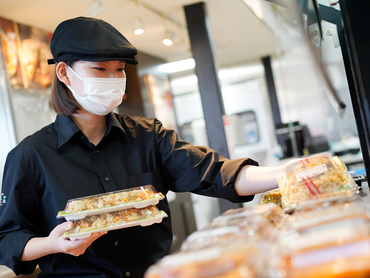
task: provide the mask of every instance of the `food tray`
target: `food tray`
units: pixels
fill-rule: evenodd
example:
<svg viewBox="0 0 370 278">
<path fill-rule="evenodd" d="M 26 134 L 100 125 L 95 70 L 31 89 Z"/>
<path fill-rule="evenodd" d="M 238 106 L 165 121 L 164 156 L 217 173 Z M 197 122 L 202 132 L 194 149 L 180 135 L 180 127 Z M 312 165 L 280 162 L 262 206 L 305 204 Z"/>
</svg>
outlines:
<svg viewBox="0 0 370 278">
<path fill-rule="evenodd" d="M 74 224 L 72 228 L 69 232 L 65 232 L 62 237 L 64 238 L 68 238 L 72 240 L 81 239 L 89 237 L 91 233 L 108 231 L 131 227 L 136 226 L 147 226 L 151 225 L 155 223 L 161 223 L 163 218 L 168 216 L 164 211 L 160 211 L 154 206 L 150 206 L 145 208 L 139 209 L 130 209 L 97 215 L 90 216 L 85 219 L 78 220 L 74 221 Z M 82 226 L 81 231 L 74 231 L 78 225 Z M 103 227 L 97 227 L 101 225 Z"/>
<path fill-rule="evenodd" d="M 160 200 L 164 199 L 164 195 L 162 193 L 158 193 L 152 185 L 147 185 L 138 187 L 89 196 L 78 198 L 68 200 L 65 210 L 58 212 L 57 218 L 64 218 L 67 220 L 77 220 L 82 219 L 88 216 L 101 214 L 104 213 L 108 213 L 125 209 L 136 208 L 143 208 L 149 206 L 158 204 Z"/>
</svg>

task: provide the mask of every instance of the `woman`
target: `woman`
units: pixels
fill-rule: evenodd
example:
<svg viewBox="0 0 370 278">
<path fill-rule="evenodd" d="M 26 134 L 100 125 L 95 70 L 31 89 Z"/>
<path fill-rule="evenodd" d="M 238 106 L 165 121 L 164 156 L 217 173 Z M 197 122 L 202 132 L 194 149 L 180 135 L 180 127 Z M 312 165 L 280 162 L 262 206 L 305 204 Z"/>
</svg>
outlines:
<svg viewBox="0 0 370 278">
<path fill-rule="evenodd" d="M 121 102 L 125 90 L 126 78 L 124 68 L 126 63 L 135 64 L 136 49 L 111 25 L 99 19 L 80 17 L 62 22 L 55 30 L 50 46 L 54 59 L 49 63 L 56 63 L 56 69 L 52 90 L 52 105 L 57 114 L 55 122 L 26 138 L 9 153 L 5 167 L 2 192 L 7 198 L 7 203 L 0 208 L 0 263 L 8 266 L 17 274 L 31 274 L 38 264 L 41 270 L 40 277 L 142 277 L 146 268 L 168 253 L 172 242 L 171 217 L 165 218 L 161 223 L 146 227 L 135 227 L 102 233 L 94 233 L 87 239 L 72 241 L 61 238 L 62 234 L 71 228 L 71 223 L 56 219 L 58 211 L 63 210 L 68 199 L 150 184 L 165 195 L 169 190 L 176 192 L 189 192 L 227 199 L 233 202 L 245 202 L 253 199 L 253 194 L 277 187 L 276 179 L 283 167 L 258 167 L 256 162 L 250 159 L 228 160 L 209 148 L 194 146 L 181 140 L 174 131 L 164 128 L 159 120 L 116 114 L 112 112 Z M 157 207 L 170 215 L 168 201 L 162 200 Z"/>
</svg>

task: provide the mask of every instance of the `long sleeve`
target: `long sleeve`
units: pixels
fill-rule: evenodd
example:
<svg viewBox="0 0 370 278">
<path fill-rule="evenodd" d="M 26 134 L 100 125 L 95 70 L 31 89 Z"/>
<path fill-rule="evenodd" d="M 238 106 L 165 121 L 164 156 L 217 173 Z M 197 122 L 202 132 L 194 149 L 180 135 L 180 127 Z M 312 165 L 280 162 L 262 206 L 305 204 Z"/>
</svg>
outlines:
<svg viewBox="0 0 370 278">
<path fill-rule="evenodd" d="M 244 202 L 252 200 L 254 196 L 238 196 L 234 188 L 234 183 L 239 172 L 244 165 L 253 165 L 258 166 L 258 163 L 249 158 L 233 160 L 226 159 L 218 153 L 211 149 L 206 147 L 197 147 L 180 139 L 175 131 L 166 129 L 162 125 L 157 119 L 155 124 L 157 147 L 157 154 L 161 159 L 161 170 L 163 179 L 168 189 L 177 192 L 182 192 L 189 191 L 198 194 L 227 199 L 233 202 Z"/>
<path fill-rule="evenodd" d="M 0 264 L 6 265 L 14 271 L 16 275 L 23 274 L 31 274 L 37 265 L 37 261 L 21 262 L 21 259 L 24 247 L 29 240 L 36 235 L 37 231 L 36 225 L 37 221 L 39 199 L 30 176 L 27 172 L 19 159 L 11 152 L 8 156 L 5 164 L 2 189 L 2 201 L 0 209 Z"/>
</svg>

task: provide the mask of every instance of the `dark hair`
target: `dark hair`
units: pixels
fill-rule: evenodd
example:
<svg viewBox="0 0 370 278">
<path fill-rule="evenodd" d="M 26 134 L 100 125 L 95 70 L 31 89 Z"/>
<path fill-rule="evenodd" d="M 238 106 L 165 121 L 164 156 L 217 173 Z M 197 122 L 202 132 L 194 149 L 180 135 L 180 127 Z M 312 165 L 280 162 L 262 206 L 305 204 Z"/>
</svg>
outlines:
<svg viewBox="0 0 370 278">
<path fill-rule="evenodd" d="M 69 116 L 75 113 L 81 107 L 74 98 L 72 94 L 65 84 L 58 79 L 58 78 L 55 72 L 51 87 L 51 104 L 54 110 L 58 114 L 67 115 Z M 72 67 L 76 61 L 64 61 L 68 66 Z"/>
</svg>

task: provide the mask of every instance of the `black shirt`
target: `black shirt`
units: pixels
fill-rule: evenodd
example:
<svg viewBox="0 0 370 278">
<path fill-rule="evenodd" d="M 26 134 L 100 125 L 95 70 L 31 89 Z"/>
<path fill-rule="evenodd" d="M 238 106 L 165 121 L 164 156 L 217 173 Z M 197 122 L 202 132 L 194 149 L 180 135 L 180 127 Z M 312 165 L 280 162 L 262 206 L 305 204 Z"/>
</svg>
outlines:
<svg viewBox="0 0 370 278">
<path fill-rule="evenodd" d="M 107 131 L 99 144 L 94 146 L 68 116 L 58 115 L 55 122 L 26 138 L 8 154 L 4 171 L 0 212 L 0 263 L 8 266 L 17 274 L 31 274 L 38 263 L 41 270 L 39 277 L 116 277 L 141 277 L 148 266 L 154 263 L 168 253 L 172 242 L 171 217 L 165 218 L 162 223 L 144 227 L 135 227 L 111 231 L 94 242 L 83 255 L 77 257 L 61 253 L 46 256 L 30 262 L 21 262 L 22 253 L 27 241 L 34 237 L 45 237 L 59 224 L 65 220 L 55 218 L 59 210 L 64 210 L 68 199 L 80 197 L 150 184 L 165 195 L 170 190 L 176 192 L 184 192 L 188 191 L 204 195 L 225 198 L 233 202 L 241 202 L 250 201 L 254 196 L 242 197 L 238 196 L 234 189 L 234 183 L 237 173 L 246 164 L 258 165 L 255 161 L 248 159 L 229 160 L 208 148 L 194 146 L 181 140 L 173 130 L 165 129 L 157 119 L 149 119 L 141 117 L 122 116 L 112 113 L 107 116 Z M 157 205 L 158 209 L 163 210 L 170 216 L 168 201 L 164 199 Z"/>
</svg>

